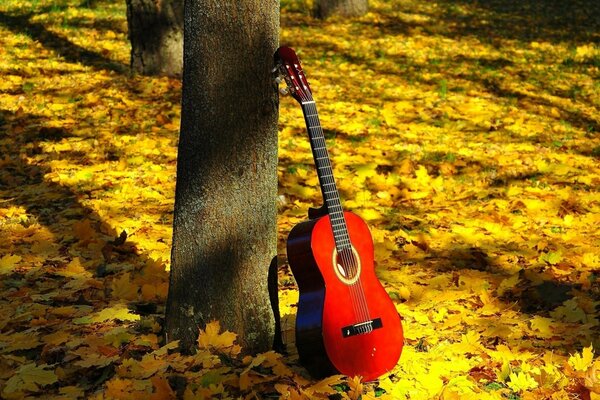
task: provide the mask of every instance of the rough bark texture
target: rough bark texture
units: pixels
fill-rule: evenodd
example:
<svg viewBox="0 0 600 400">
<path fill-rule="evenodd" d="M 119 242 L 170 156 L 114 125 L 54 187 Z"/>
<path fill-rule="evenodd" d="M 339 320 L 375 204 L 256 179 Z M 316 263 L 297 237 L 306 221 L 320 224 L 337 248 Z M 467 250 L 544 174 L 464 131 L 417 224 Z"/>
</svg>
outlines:
<svg viewBox="0 0 600 400">
<path fill-rule="evenodd" d="M 315 0 L 314 5 L 314 15 L 318 18 L 325 19 L 332 15 L 338 15 L 348 17 L 352 17 L 364 15 L 368 10 L 368 0 Z"/>
<path fill-rule="evenodd" d="M 206 0 L 185 0 L 185 25 L 182 119 L 178 156 L 171 276 L 166 315 L 167 341 L 181 340 L 182 348 L 190 350 L 198 337 L 198 328 L 217 318 L 222 327 L 238 334 L 238 339 L 245 351 L 252 353 L 269 349 L 273 346 L 274 322 L 267 285 L 270 266 L 276 254 L 277 136 L 277 91 L 272 79 L 273 55 L 277 47 L 279 24 L 279 2 L 275 0 L 244 0 L 236 1 Z"/>
<path fill-rule="evenodd" d="M 129 37 L 131 45 L 131 67 L 134 72 L 151 75 L 181 76 L 183 61 L 183 0 L 126 0 Z"/>
</svg>

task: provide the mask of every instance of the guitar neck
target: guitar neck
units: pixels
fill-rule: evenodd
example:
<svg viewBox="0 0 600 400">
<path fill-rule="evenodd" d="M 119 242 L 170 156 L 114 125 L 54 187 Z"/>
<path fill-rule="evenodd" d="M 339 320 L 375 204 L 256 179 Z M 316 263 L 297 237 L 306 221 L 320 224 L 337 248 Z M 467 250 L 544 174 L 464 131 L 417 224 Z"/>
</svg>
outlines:
<svg viewBox="0 0 600 400">
<path fill-rule="evenodd" d="M 324 132 L 320 124 L 315 101 L 303 101 L 301 105 L 307 128 L 314 160 L 323 198 L 330 220 L 336 247 L 338 252 L 344 249 L 352 248 L 347 228 L 340 197 L 335 181 L 331 161 L 326 146 Z"/>
</svg>

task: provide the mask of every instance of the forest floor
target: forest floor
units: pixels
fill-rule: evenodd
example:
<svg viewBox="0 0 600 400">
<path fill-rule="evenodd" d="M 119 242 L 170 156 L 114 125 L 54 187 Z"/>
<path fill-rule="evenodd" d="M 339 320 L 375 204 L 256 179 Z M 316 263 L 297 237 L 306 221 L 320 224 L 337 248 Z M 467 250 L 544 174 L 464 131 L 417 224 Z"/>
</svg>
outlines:
<svg viewBox="0 0 600 400">
<path fill-rule="evenodd" d="M 305 1 L 282 1 L 281 42 L 298 49 L 317 100 L 344 205 L 367 220 L 374 236 L 378 275 L 403 318 L 405 345 L 401 359 L 392 372 L 373 383 L 337 376 L 321 381 L 311 380 L 294 355 L 295 283 L 285 262 L 284 240 L 292 226 L 305 218 L 307 209 L 321 201 L 300 109 L 291 98 L 280 99 L 280 294 L 286 356 L 272 352 L 242 357 L 231 333 L 220 333 L 216 322 L 200 334 L 198 354 L 185 356 L 163 341 L 162 328 L 167 289 L 181 85 L 176 79 L 133 76 L 128 71 L 129 50 L 124 2 L 108 0 L 7 0 L 0 2 L 0 397 L 61 399 L 278 398 L 487 399 L 600 399 L 600 45 L 600 5 L 599 1 L 497 0 L 370 1 L 371 12 L 359 19 L 318 21 L 310 18 Z"/>
</svg>

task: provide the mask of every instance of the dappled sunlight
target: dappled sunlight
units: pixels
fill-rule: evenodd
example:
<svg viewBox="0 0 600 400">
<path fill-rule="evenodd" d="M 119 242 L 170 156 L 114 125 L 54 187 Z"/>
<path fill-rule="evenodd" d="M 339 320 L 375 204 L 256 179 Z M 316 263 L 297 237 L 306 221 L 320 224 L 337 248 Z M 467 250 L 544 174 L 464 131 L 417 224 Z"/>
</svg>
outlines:
<svg viewBox="0 0 600 400">
<path fill-rule="evenodd" d="M 293 336 L 298 292 L 285 257 L 285 239 L 294 225 L 306 219 L 307 210 L 322 202 L 300 107 L 291 98 L 280 98 L 279 161 L 279 293 L 285 354 L 242 355 L 232 332 L 222 332 L 216 321 L 202 330 L 196 355 L 182 355 L 163 339 L 164 308 L 168 287 L 181 83 L 173 79 L 132 76 L 128 71 L 129 53 L 124 1 L 4 1 L 0 6 L 0 262 L 0 397 L 14 399 L 45 394 L 65 398 L 263 398 L 324 398 L 337 392 L 341 398 L 440 399 L 476 398 L 487 399 L 597 398 L 599 390 L 600 239 L 600 57 L 597 1 L 577 0 L 569 6 L 554 1 L 370 1 L 371 12 L 357 19 L 312 20 L 308 1 L 282 1 L 281 43 L 296 48 L 314 93 L 344 206 L 368 221 L 375 244 L 376 272 L 403 318 L 405 345 L 399 364 L 387 375 L 372 383 L 336 376 L 318 382 L 310 379 L 299 363 Z"/>
</svg>

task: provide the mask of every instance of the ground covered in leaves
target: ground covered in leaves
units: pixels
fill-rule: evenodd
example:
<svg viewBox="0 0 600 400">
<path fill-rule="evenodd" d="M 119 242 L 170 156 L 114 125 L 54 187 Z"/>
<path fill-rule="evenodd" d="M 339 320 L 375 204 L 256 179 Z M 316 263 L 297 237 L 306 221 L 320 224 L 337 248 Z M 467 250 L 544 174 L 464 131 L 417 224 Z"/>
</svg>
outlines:
<svg viewBox="0 0 600 400">
<path fill-rule="evenodd" d="M 280 268 L 281 308 L 288 355 L 269 353 L 243 357 L 232 333 L 222 332 L 215 321 L 199 334 L 199 353 L 185 357 L 161 338 L 167 286 L 181 85 L 177 80 L 131 76 L 127 69 L 128 51 L 124 2 L 105 0 L 7 0 L 0 7 L 0 397 L 73 399 L 270 398 L 505 399 L 600 399 L 600 248 L 600 4 L 595 0 L 561 2 L 546 0 L 498 0 L 370 1 L 371 13 L 355 20 L 313 21 L 305 1 L 283 1 L 281 42 L 297 48 L 317 99 L 344 204 L 370 222 L 375 243 L 378 274 L 403 317 L 406 342 L 401 360 L 393 372 L 373 383 L 337 376 L 318 382 L 309 378 L 294 356 L 295 284 L 285 263 Z M 307 207 L 319 203 L 319 193 L 299 108 L 293 100 L 282 98 L 280 122 L 280 253 L 284 259 L 284 239 L 292 226 L 305 218 Z"/>
</svg>

